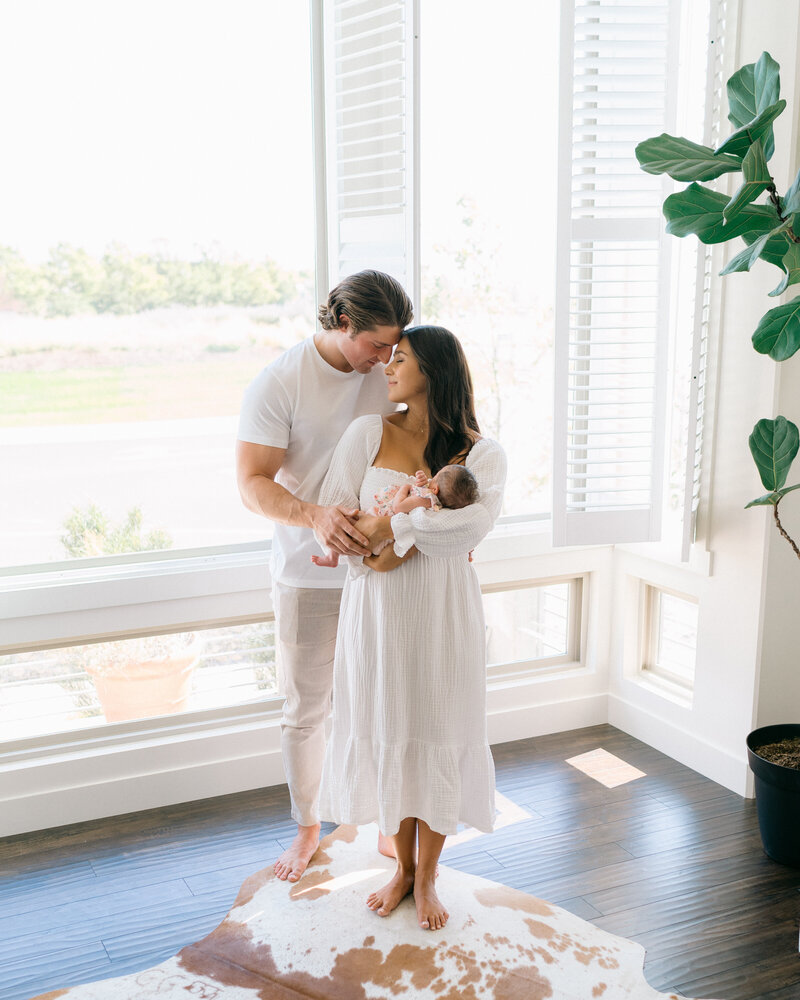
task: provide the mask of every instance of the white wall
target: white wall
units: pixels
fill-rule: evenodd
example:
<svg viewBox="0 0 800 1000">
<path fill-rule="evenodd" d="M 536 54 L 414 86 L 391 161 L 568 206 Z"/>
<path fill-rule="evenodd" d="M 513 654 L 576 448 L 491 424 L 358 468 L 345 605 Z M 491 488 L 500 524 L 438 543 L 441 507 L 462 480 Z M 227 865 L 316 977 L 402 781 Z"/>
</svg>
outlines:
<svg viewBox="0 0 800 1000">
<path fill-rule="evenodd" d="M 781 412 L 797 421 L 800 416 L 800 362 L 796 357 L 778 373 L 775 362 L 753 350 L 750 337 L 764 311 L 798 293 L 796 285 L 779 301 L 766 296 L 780 278 L 777 269 L 759 262 L 751 273 L 720 278 L 721 335 L 712 359 L 716 377 L 716 413 L 703 541 L 710 555 L 709 575 L 618 549 L 615 558 L 617 600 L 610 676 L 609 721 L 738 792 L 752 795 L 744 738 L 757 722 L 800 720 L 800 674 L 797 651 L 800 647 L 800 565 L 785 542 L 776 534 L 768 509 L 743 510 L 745 502 L 763 493 L 746 441 L 756 420 Z M 696 684 L 691 704 L 680 704 L 642 683 L 635 673 L 637 635 L 632 627 L 632 589 L 641 577 L 699 598 Z M 739 11 L 737 39 L 730 45 L 727 78 L 736 67 L 755 61 L 766 48 L 781 65 L 781 90 L 790 107 L 776 126 L 776 153 L 770 162 L 779 192 L 787 188 L 800 164 L 797 156 L 798 78 L 798 33 L 800 6 L 776 0 L 743 0 Z M 785 500 L 787 525 L 800 529 L 800 501 Z M 800 479 L 799 463 L 792 481 Z M 738 246 L 726 251 L 732 257 Z"/>
<path fill-rule="evenodd" d="M 771 508 L 765 516 L 768 523 L 767 569 L 762 604 L 762 630 L 755 724 L 759 726 L 800 721 L 800 561 L 774 526 Z M 792 180 L 800 168 L 800 71 L 795 67 L 794 81 L 789 74 L 789 66 L 782 63 L 782 94 L 790 103 L 787 118 L 776 138 L 784 141 L 792 156 L 780 160 L 780 178 Z M 800 354 L 776 366 L 776 411 L 800 425 Z M 800 492 L 786 496 L 778 510 L 782 525 L 800 547 Z M 796 53 L 800 38 L 798 27 L 784 22 L 785 36 L 784 44 Z M 800 458 L 797 458 L 786 485 L 800 484 Z M 789 287 L 783 301 L 800 294 L 800 285 Z M 777 5 L 775 17 L 778 10 L 785 11 L 785 5 Z M 778 191 L 784 187 L 776 175 Z M 759 21 L 759 14 L 754 11 L 754 20 Z"/>
</svg>

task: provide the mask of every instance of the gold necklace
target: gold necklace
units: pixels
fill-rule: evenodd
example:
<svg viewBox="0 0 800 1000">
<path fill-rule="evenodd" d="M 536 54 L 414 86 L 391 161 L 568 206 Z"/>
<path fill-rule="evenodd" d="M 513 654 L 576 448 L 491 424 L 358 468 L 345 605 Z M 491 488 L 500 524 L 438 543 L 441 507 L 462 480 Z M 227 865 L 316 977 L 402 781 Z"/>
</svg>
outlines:
<svg viewBox="0 0 800 1000">
<path fill-rule="evenodd" d="M 409 430 L 409 432 L 414 436 L 420 435 L 420 434 L 428 432 L 428 427 L 427 423 L 423 423 L 418 429 L 413 431 Z"/>
</svg>

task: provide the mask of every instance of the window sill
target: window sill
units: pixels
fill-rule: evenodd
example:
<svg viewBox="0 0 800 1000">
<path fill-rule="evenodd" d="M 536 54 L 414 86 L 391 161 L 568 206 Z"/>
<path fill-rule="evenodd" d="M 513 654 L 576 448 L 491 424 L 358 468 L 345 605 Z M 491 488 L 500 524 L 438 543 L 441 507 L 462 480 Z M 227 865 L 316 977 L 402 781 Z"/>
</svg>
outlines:
<svg viewBox="0 0 800 1000">
<path fill-rule="evenodd" d="M 266 727 L 278 727 L 280 720 L 282 699 L 272 699 L 212 710 L 183 713 L 179 715 L 115 723 L 103 723 L 101 727 L 63 733 L 21 738 L 3 743 L 0 755 L 0 767 L 6 772 L 20 766 L 29 767 L 33 762 L 65 763 L 78 758 L 94 757 L 114 753 L 149 749 L 239 733 L 263 732 Z"/>
<path fill-rule="evenodd" d="M 661 698 L 669 701 L 681 708 L 691 709 L 693 702 L 693 690 L 668 680 L 649 670 L 640 670 L 632 680 L 639 687 Z"/>
</svg>

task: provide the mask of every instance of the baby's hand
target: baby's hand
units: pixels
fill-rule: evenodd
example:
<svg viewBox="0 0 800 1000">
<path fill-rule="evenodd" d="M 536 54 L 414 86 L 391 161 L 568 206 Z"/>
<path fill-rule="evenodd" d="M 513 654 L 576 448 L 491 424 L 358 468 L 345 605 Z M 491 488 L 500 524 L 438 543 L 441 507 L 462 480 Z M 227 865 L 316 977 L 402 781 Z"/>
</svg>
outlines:
<svg viewBox="0 0 800 1000">
<path fill-rule="evenodd" d="M 415 474 L 416 480 L 416 486 L 421 488 L 428 486 L 429 478 L 422 470 L 418 470 Z"/>
</svg>

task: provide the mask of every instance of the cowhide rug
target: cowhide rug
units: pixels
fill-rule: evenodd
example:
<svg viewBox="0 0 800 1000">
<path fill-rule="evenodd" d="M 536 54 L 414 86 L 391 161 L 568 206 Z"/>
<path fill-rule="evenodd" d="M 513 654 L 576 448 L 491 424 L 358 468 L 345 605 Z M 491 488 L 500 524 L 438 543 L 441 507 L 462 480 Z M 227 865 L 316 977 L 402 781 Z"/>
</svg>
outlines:
<svg viewBox="0 0 800 1000">
<path fill-rule="evenodd" d="M 385 881 L 393 863 L 376 852 L 377 829 L 341 827 L 325 839 L 304 877 L 296 885 L 278 880 L 268 868 L 246 879 L 228 916 L 208 937 L 183 949 L 178 955 L 144 972 L 43 994 L 38 1000 L 294 1000 L 378 1000 L 384 998 L 450 1000 L 674 1000 L 678 998 L 652 990 L 643 977 L 644 950 L 640 945 L 604 932 L 568 912 L 519 891 L 441 866 L 438 887 L 451 916 L 445 929 L 431 932 L 418 927 L 413 900 L 408 897 L 390 917 L 380 918 L 365 907 L 366 896 Z"/>
</svg>

